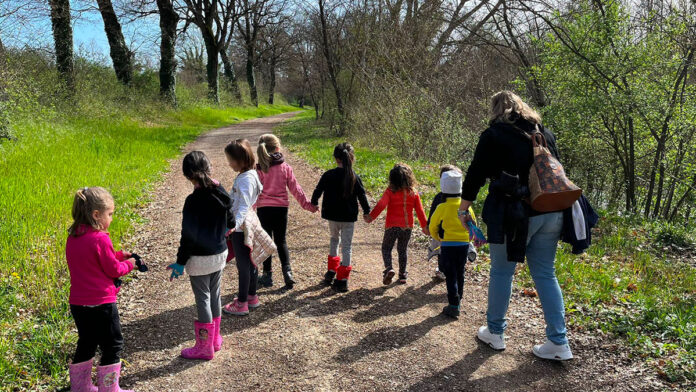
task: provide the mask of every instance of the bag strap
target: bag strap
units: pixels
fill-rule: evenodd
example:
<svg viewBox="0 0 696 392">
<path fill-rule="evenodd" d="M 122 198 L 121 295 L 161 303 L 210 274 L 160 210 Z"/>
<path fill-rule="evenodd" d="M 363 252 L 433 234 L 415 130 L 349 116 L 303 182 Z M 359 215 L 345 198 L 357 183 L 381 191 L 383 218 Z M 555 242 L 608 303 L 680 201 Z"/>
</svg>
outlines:
<svg viewBox="0 0 696 392">
<path fill-rule="evenodd" d="M 538 124 L 535 124 L 535 130 L 531 135 L 532 143 L 534 148 L 541 146 L 547 148 L 548 148 L 547 142 L 544 135 L 539 129 L 539 128 Z"/>
</svg>

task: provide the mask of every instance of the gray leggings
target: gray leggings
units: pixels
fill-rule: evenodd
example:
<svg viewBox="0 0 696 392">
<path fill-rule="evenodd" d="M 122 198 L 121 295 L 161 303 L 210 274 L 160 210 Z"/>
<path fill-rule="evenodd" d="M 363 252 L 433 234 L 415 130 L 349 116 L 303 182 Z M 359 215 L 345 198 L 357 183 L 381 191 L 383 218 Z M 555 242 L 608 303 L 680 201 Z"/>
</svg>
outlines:
<svg viewBox="0 0 696 392">
<path fill-rule="evenodd" d="M 221 306 L 220 287 L 222 270 L 210 274 L 197 276 L 190 276 L 191 285 L 194 293 L 198 316 L 198 322 L 203 323 L 211 323 L 214 317 L 221 317 Z"/>
<path fill-rule="evenodd" d="M 334 257 L 338 256 L 339 246 L 342 246 L 342 255 L 341 266 L 351 266 L 352 241 L 355 222 L 341 222 L 328 220 L 331 238 L 330 239 L 330 248 L 329 255 Z"/>
</svg>

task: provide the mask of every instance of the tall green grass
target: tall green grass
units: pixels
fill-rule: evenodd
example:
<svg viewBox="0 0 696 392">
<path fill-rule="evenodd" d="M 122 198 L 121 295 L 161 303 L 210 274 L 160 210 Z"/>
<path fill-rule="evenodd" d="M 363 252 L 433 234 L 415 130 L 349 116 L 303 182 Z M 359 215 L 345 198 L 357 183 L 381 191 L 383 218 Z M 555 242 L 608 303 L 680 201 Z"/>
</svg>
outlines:
<svg viewBox="0 0 696 392">
<path fill-rule="evenodd" d="M 696 281 L 694 228 L 677 228 L 657 222 L 643 222 L 621 217 L 609 212 L 602 212 L 603 217 L 596 231 L 593 244 L 585 255 L 578 256 L 572 255 L 567 245 L 562 245 L 557 254 L 556 268 L 566 301 L 566 309 L 571 326 L 577 331 L 602 331 L 613 334 L 634 355 L 649 360 L 659 375 L 668 381 L 683 385 L 696 382 Z M 315 166 L 325 169 L 335 166 L 332 156 L 333 146 L 343 139 L 332 137 L 324 126 L 311 120 L 311 113 L 307 113 L 281 126 L 278 132 L 285 145 Z M 395 162 L 402 161 L 397 155 L 385 152 L 373 145 L 362 145 L 358 142 L 356 149 L 356 171 L 363 179 L 369 191 L 378 196 L 386 185 L 388 171 Z M 419 181 L 425 185 L 423 200 L 426 207 L 437 188 L 438 163 L 423 161 L 406 161 L 413 166 Z M 534 287 L 526 265 L 515 282 L 520 287 Z M 476 205 L 480 206 L 486 192 L 482 192 Z"/>
<path fill-rule="evenodd" d="M 48 110 L 50 115 L 20 118 L 11 125 L 16 140 L 0 142 L 0 390 L 31 390 L 66 385 L 66 366 L 76 341 L 68 306 L 68 275 L 64 254 L 64 247 L 74 191 L 83 186 L 103 186 L 110 190 L 115 198 L 116 212 L 110 232 L 116 246 L 124 236 L 139 220 L 137 209 L 147 203 L 146 194 L 167 167 L 167 160 L 179 154 L 181 147 L 206 130 L 251 118 L 277 114 L 298 109 L 284 105 L 228 108 L 192 105 L 180 110 L 172 110 L 156 104 L 136 109 L 111 106 L 89 114 L 83 109 L 73 114 Z"/>
</svg>

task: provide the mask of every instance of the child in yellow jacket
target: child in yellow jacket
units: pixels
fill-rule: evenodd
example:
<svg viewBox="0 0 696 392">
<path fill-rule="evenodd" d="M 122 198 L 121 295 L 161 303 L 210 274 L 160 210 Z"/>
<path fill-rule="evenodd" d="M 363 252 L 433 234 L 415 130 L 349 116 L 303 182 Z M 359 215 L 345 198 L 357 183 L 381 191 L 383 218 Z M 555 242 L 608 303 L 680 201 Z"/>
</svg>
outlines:
<svg viewBox="0 0 696 392">
<path fill-rule="evenodd" d="M 461 202 L 462 174 L 456 170 L 443 173 L 440 180 L 441 190 L 446 200 L 438 205 L 430 220 L 429 230 L 432 237 L 441 242 L 441 262 L 446 281 L 449 304 L 443 310 L 443 314 L 456 319 L 460 312 L 459 308 L 463 290 L 465 265 L 470 241 L 468 228 L 463 227 L 458 216 L 458 210 Z M 473 212 L 470 208 L 468 212 L 473 218 Z"/>
</svg>

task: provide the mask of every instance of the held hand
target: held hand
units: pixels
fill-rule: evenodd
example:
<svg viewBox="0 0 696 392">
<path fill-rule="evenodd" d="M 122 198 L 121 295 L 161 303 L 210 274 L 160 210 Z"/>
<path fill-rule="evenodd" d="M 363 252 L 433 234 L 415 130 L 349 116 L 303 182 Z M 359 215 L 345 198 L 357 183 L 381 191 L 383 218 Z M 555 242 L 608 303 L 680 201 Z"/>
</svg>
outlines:
<svg viewBox="0 0 696 392">
<path fill-rule="evenodd" d="M 311 206 L 309 210 L 310 212 L 315 213 L 319 211 L 319 207 L 315 205 L 311 205 Z"/>
<path fill-rule="evenodd" d="M 183 275 L 184 271 L 184 266 L 180 264 L 176 263 L 172 263 L 174 264 L 170 264 L 167 268 L 167 270 L 172 270 L 170 277 L 170 281 L 173 281 L 173 279 L 177 278 L 182 275 Z"/>
<path fill-rule="evenodd" d="M 427 235 L 426 236 L 430 237 L 430 233 L 428 228 L 427 227 L 423 227 L 422 230 L 423 234 Z"/>
<path fill-rule="evenodd" d="M 459 218 L 461 223 L 464 228 L 468 228 L 468 222 L 472 222 L 473 220 L 473 219 L 470 214 L 466 214 L 464 215 L 459 215 Z"/>
<path fill-rule="evenodd" d="M 363 215 L 363 219 L 367 224 L 368 222 L 368 224 L 372 222 L 372 219 L 370 215 L 369 214 L 365 214 Z"/>
<path fill-rule="evenodd" d="M 132 257 L 132 253 L 131 252 L 123 251 L 122 250 L 122 254 L 125 260 L 126 259 L 130 259 Z"/>
</svg>

